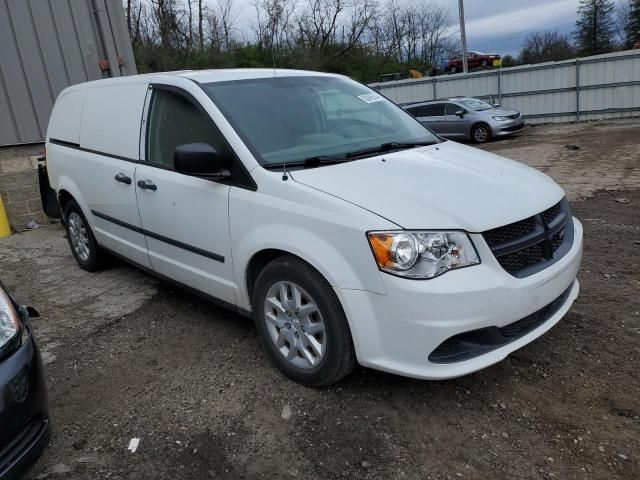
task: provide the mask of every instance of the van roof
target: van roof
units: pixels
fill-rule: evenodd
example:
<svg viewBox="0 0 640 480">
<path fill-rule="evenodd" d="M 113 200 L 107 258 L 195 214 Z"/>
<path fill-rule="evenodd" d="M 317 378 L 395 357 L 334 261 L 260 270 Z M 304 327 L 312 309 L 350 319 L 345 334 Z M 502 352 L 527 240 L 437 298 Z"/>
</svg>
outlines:
<svg viewBox="0 0 640 480">
<path fill-rule="evenodd" d="M 158 78 L 176 76 L 188 78 L 198 83 L 205 83 L 223 81 L 239 80 L 271 77 L 275 75 L 284 77 L 299 76 L 323 76 L 330 77 L 339 75 L 327 73 L 311 71 L 287 69 L 251 68 L 238 68 L 234 69 L 182 70 L 184 71 L 158 72 L 118 77 L 114 77 L 77 84 L 67 89 L 70 90 L 81 88 L 85 85 L 131 83 L 136 83 L 140 80 L 148 81 L 149 77 Z"/>
</svg>

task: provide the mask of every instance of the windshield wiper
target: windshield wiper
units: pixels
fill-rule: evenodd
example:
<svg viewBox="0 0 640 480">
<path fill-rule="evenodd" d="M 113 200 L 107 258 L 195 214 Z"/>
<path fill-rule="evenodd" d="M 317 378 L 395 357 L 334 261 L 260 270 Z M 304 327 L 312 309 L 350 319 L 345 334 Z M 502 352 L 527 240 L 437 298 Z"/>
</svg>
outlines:
<svg viewBox="0 0 640 480">
<path fill-rule="evenodd" d="M 337 155 L 333 156 L 329 155 L 321 155 L 319 156 L 314 156 L 306 158 L 302 161 L 282 162 L 265 165 L 266 169 L 273 170 L 285 167 L 292 167 L 313 168 L 322 165 L 328 165 L 342 163 L 351 161 L 351 159 L 345 157 L 345 155 Z"/>
<path fill-rule="evenodd" d="M 439 142 L 430 141 L 426 142 L 411 142 L 407 143 L 397 142 L 388 142 L 372 148 L 354 151 L 343 154 L 335 155 L 323 155 L 308 157 L 301 161 L 282 162 L 264 165 L 264 168 L 271 170 L 280 169 L 284 167 L 301 168 L 314 168 L 323 165 L 330 165 L 348 162 L 354 160 L 358 157 L 391 151 L 432 145 Z"/>
<path fill-rule="evenodd" d="M 382 153 L 394 150 L 407 149 L 416 147 L 433 145 L 438 142 L 428 141 L 430 142 L 410 142 L 406 143 L 400 142 L 392 142 L 384 143 L 376 147 L 350 152 L 344 155 L 347 158 L 351 158 L 378 153 Z"/>
</svg>

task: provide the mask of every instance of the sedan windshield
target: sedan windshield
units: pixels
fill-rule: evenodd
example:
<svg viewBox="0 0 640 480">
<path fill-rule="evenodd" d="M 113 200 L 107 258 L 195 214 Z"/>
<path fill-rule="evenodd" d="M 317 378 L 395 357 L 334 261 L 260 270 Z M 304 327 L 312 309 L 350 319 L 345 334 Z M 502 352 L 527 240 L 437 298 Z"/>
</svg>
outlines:
<svg viewBox="0 0 640 480">
<path fill-rule="evenodd" d="M 491 104 L 485 102 L 478 99 L 473 99 L 462 99 L 458 101 L 458 102 L 470 110 L 475 111 L 482 111 L 494 108 Z"/>
<path fill-rule="evenodd" d="M 266 167 L 292 163 L 300 164 L 312 159 L 307 165 L 317 166 L 337 162 L 319 162 L 318 159 L 351 159 L 387 151 L 440 142 L 439 138 L 396 105 L 367 87 L 346 78 L 321 76 L 288 76 L 208 83 L 201 86 L 219 108 L 260 163 Z"/>
</svg>

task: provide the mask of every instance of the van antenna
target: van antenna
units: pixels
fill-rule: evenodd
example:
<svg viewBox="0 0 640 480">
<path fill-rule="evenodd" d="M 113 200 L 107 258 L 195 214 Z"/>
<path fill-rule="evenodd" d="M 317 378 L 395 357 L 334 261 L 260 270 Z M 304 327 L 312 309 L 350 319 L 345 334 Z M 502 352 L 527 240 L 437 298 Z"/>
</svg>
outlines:
<svg viewBox="0 0 640 480">
<path fill-rule="evenodd" d="M 274 47 L 274 36 L 277 42 L 277 22 L 274 28 L 271 41 L 273 68 L 274 81 L 276 89 L 276 93 L 278 96 L 280 92 L 278 83 L 276 63 L 276 55 Z M 278 122 L 280 134 L 281 142 L 281 146 L 284 147 L 284 140 L 282 128 L 282 119 L 280 107 L 280 102 L 276 100 L 276 107 L 278 118 Z M 286 168 L 286 159 L 283 162 L 283 169 L 282 180 L 287 181 L 289 177 Z"/>
</svg>

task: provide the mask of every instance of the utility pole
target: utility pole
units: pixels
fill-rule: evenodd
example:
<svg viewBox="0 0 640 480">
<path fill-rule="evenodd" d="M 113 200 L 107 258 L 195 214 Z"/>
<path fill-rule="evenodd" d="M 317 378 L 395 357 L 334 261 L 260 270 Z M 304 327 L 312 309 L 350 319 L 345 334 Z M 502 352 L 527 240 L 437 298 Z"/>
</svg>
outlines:
<svg viewBox="0 0 640 480">
<path fill-rule="evenodd" d="M 464 10 L 463 0 L 458 0 L 459 6 L 459 17 L 461 38 L 462 48 L 463 72 L 468 74 L 467 50 L 467 46 L 465 29 Z"/>
</svg>

